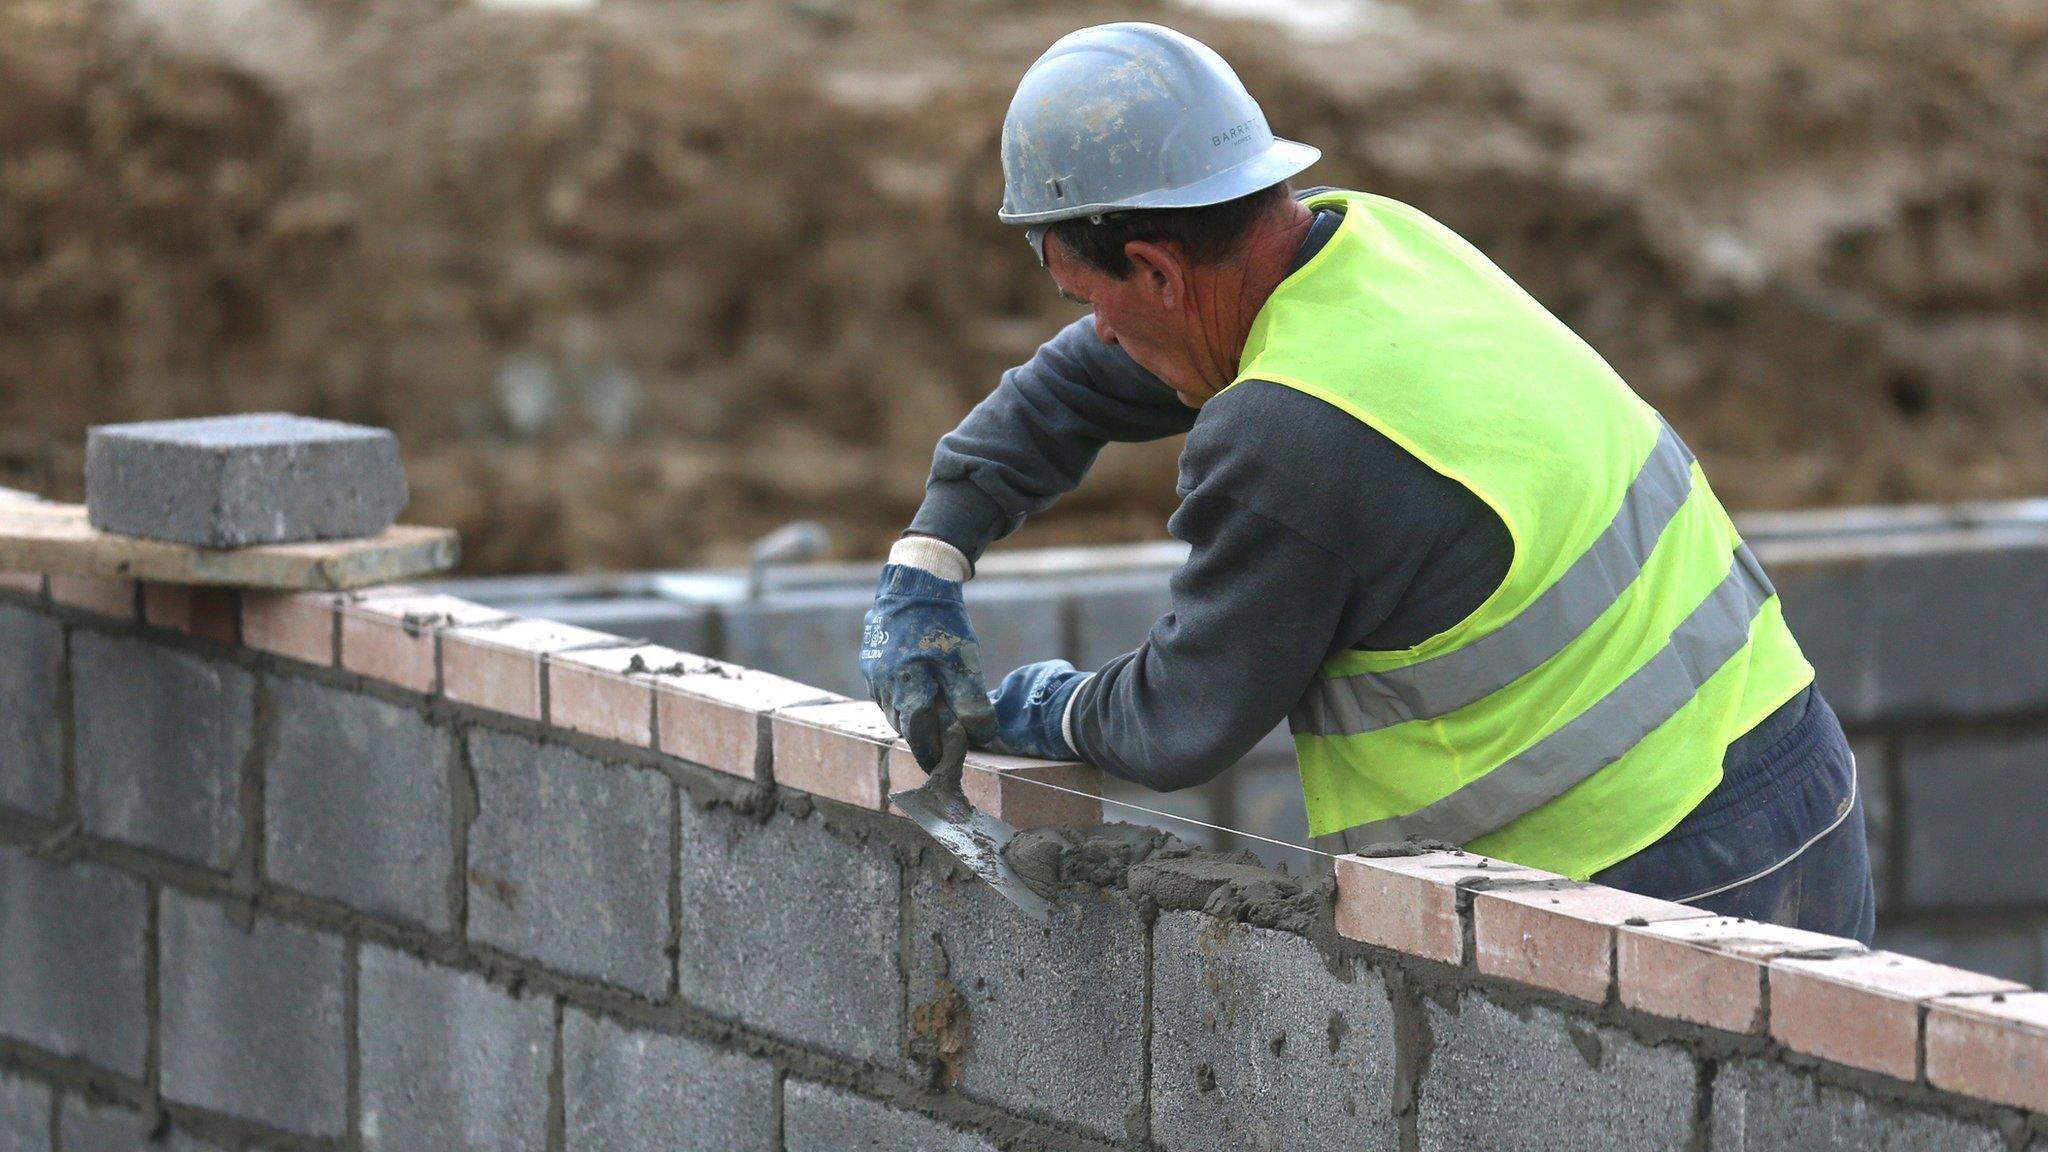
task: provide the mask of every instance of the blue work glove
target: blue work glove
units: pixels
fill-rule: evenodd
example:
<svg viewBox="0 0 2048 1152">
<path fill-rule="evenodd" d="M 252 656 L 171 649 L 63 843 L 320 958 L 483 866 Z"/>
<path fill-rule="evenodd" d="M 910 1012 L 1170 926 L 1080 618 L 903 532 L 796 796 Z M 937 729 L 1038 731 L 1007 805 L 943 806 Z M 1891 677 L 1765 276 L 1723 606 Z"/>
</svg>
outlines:
<svg viewBox="0 0 2048 1152">
<path fill-rule="evenodd" d="M 938 766 L 947 729 L 962 726 L 970 744 L 981 747 L 996 734 L 996 721 L 980 669 L 977 642 L 964 606 L 963 584 L 908 565 L 890 564 L 883 568 L 874 605 L 865 616 L 859 664 L 873 698 L 927 772 Z"/>
<path fill-rule="evenodd" d="M 1074 760 L 1076 756 L 1063 731 L 1064 712 L 1074 691 L 1090 676 L 1063 659 L 1028 664 L 1009 673 L 991 697 L 999 730 L 995 740 L 987 746 L 1001 753 L 1057 760 Z"/>
</svg>

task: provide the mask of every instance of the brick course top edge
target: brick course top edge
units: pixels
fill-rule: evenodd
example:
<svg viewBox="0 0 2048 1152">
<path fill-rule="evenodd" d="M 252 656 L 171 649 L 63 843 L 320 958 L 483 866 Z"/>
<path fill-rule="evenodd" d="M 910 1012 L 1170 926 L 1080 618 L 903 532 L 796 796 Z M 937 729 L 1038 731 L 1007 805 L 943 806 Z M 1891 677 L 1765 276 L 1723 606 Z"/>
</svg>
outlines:
<svg viewBox="0 0 2048 1152">
<path fill-rule="evenodd" d="M 1621 939 L 1635 929 L 1682 944 L 1683 948 L 1756 964 L 1760 970 L 1796 972 L 1869 995 L 1921 1005 L 1953 1005 L 1957 994 L 2023 993 L 2022 985 L 1863 948 L 1854 941 L 1771 928 L 1746 931 L 1733 921 L 1611 890 L 1464 851 L 1426 851 L 1377 857 L 1346 855 L 1336 858 L 1335 926 L 1339 937 L 1400 956 L 1448 966 L 1475 982 L 1503 982 L 1597 1002 L 1610 986 L 1628 1011 L 1707 1028 L 1724 1027 L 1685 1013 L 1641 1007 L 1658 999 L 1630 995 L 1631 964 L 1615 964 L 1613 972 L 1551 971 L 1552 966 L 1607 962 L 1601 942 Z M 767 673 L 553 621 L 513 617 L 441 594 L 429 594 L 448 622 L 429 630 L 526 653 L 537 665 L 566 660 L 600 671 L 624 670 L 635 654 L 688 663 L 681 675 L 661 665 L 628 673 L 654 690 L 690 693 L 750 714 L 817 730 L 819 737 L 886 749 L 898 743 L 876 707 Z M 2020 1011 L 1969 1011 L 1973 1027 L 1996 1030 L 2000 1043 L 2048 1068 L 2048 1040 L 2036 999 L 2028 998 Z M 1475 906 L 1481 899 L 1494 908 L 1527 907 L 1541 914 L 1514 919 L 1512 942 L 1504 935 L 1474 951 Z M 305 612 L 336 614 L 364 608 L 360 597 L 286 593 Z M 1974 1099 L 1992 1099 L 1991 1092 L 1972 1094 L 1973 1079 L 1957 1073 L 1943 1089 Z M 978 755 L 985 767 L 1011 768 L 1013 759 Z M 266 655 L 293 661 L 292 654 L 269 650 Z M 1559 934 L 1554 950 L 1543 937 Z"/>
</svg>

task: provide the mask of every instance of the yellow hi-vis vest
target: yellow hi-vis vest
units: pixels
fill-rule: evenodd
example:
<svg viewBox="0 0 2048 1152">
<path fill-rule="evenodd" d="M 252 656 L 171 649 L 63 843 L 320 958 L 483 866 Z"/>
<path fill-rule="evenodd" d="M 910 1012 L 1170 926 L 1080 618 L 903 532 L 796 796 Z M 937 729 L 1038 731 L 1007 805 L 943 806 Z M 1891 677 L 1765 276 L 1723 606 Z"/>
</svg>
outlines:
<svg viewBox="0 0 2048 1152">
<path fill-rule="evenodd" d="M 1503 584 L 1467 619 L 1405 651 L 1347 651 L 1327 661 L 1291 718 L 1311 836 L 1327 851 L 1422 836 L 1581 879 L 1644 848 L 1673 827 L 1718 784 L 1726 747 L 1798 693 L 1814 676 L 1785 623 L 1776 594 L 1684 445 L 1655 412 L 1588 346 L 1472 246 L 1416 209 L 1376 195 L 1342 192 L 1309 198 L 1309 208 L 1342 207 L 1344 221 L 1324 247 L 1278 287 L 1254 321 L 1236 378 L 1272 381 L 1322 399 L 1369 425 L 1491 506 L 1512 536 L 1513 557 Z"/>
</svg>

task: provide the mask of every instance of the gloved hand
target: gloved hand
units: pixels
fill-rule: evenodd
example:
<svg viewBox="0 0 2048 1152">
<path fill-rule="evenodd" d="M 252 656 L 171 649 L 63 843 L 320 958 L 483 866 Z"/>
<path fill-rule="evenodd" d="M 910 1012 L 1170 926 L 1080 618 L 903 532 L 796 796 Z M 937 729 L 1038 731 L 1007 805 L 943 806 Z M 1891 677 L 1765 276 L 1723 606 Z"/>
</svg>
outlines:
<svg viewBox="0 0 2048 1152">
<path fill-rule="evenodd" d="M 1091 674 L 1079 671 L 1066 660 L 1050 660 L 1027 665 L 1010 672 L 991 696 L 999 731 L 989 748 L 1002 753 L 1057 760 L 1077 758 L 1062 729 L 1065 710 L 1072 695 Z"/>
<path fill-rule="evenodd" d="M 946 730 L 956 725 L 963 727 L 971 745 L 980 746 L 995 736 L 996 722 L 979 665 L 977 642 L 965 609 L 962 583 L 907 564 L 889 564 L 883 568 L 874 604 L 865 617 L 859 664 L 873 699 L 908 744 L 921 767 L 930 772 L 940 762 Z"/>
</svg>

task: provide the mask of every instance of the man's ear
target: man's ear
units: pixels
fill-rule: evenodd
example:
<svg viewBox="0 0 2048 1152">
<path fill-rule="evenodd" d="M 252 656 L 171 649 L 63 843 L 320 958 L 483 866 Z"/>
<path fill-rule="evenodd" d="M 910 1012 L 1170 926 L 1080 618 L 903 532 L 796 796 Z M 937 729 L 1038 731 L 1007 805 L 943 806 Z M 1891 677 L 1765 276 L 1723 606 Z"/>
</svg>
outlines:
<svg viewBox="0 0 2048 1152">
<path fill-rule="evenodd" d="M 1124 253 L 1134 267 L 1132 275 L 1146 291 L 1155 296 L 1163 307 L 1173 309 L 1180 307 L 1187 297 L 1189 268 L 1183 254 L 1177 246 L 1148 241 L 1130 241 L 1125 245 Z"/>
</svg>

